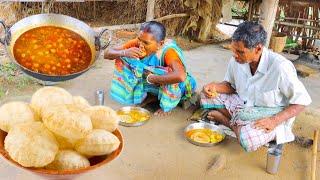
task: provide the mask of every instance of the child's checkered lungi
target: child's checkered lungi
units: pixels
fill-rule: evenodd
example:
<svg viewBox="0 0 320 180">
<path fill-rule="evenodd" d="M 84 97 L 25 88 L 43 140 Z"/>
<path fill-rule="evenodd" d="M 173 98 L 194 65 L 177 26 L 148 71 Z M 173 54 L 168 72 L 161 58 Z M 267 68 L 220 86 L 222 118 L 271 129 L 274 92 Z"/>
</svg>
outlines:
<svg viewBox="0 0 320 180">
<path fill-rule="evenodd" d="M 206 97 L 204 93 L 201 93 L 201 97 L 200 101 L 202 108 L 213 109 L 226 108 L 232 117 L 231 122 L 232 125 L 241 126 L 239 136 L 239 141 L 242 147 L 248 152 L 257 150 L 260 147 L 275 139 L 276 134 L 274 130 L 268 133 L 263 130 L 254 129 L 253 127 L 254 121 L 243 121 L 239 119 L 234 118 L 237 111 L 244 106 L 244 101 L 240 99 L 240 97 L 236 94 L 220 94 L 215 98 L 210 98 Z"/>
</svg>

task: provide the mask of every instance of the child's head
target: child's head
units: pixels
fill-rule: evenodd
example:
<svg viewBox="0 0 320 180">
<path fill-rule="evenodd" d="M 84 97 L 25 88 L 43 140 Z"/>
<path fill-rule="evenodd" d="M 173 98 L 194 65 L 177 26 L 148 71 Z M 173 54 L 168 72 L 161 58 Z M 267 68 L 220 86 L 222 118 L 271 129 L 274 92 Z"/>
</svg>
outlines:
<svg viewBox="0 0 320 180">
<path fill-rule="evenodd" d="M 138 37 L 139 41 L 139 46 L 142 51 L 145 51 L 146 55 L 149 55 L 156 52 L 161 46 L 164 42 L 166 35 L 166 29 L 163 24 L 160 23 L 155 21 L 148 21 L 150 22 L 146 22 L 141 25 L 140 32 Z"/>
</svg>

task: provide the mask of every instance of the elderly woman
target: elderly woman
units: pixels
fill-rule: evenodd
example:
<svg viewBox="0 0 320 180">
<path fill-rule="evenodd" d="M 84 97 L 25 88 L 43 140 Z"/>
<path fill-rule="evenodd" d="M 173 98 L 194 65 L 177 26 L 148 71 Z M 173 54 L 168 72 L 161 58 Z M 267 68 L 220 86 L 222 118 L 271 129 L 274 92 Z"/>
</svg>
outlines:
<svg viewBox="0 0 320 180">
<path fill-rule="evenodd" d="M 113 99 L 124 104 L 142 104 L 144 105 L 153 101 L 158 100 L 160 104 L 160 109 L 155 112 L 155 115 L 165 115 L 175 108 L 182 99 L 190 98 L 196 87 L 196 83 L 193 77 L 187 71 L 185 63 L 185 58 L 182 51 L 173 40 L 165 39 L 166 33 L 166 29 L 160 22 L 151 21 L 143 24 L 140 29 L 140 32 L 137 38 L 133 39 L 121 46 L 108 49 L 103 56 L 107 59 L 115 60 L 115 70 L 110 94 Z"/>
<path fill-rule="evenodd" d="M 311 99 L 303 84 L 299 80 L 294 66 L 291 62 L 282 56 L 269 50 L 264 46 L 267 35 L 262 26 L 254 22 L 244 22 L 237 28 L 232 37 L 232 45 L 233 56 L 230 61 L 225 76 L 224 81 L 219 83 L 211 83 L 204 86 L 201 96 L 201 103 L 203 107 L 212 109 L 208 115 L 208 119 L 221 123 L 229 127 L 235 132 L 240 143 L 246 151 L 254 151 L 263 145 L 275 139 L 278 144 L 289 142 L 294 140 L 294 136 L 291 130 L 295 118 L 305 107 L 311 103 Z"/>
</svg>

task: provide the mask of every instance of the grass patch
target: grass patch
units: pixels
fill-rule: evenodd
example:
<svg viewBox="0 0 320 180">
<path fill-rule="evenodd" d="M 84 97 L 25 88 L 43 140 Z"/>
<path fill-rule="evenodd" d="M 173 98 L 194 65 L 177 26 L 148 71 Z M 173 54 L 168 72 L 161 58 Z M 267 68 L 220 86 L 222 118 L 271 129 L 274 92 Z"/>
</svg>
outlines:
<svg viewBox="0 0 320 180">
<path fill-rule="evenodd" d="M 0 85 L 1 83 L 0 92 L 0 98 L 3 98 L 6 94 L 7 91 L 14 92 L 19 92 L 19 90 L 21 90 L 33 84 L 36 84 L 36 82 L 31 78 L 23 73 L 14 63 L 10 62 L 8 62 L 0 64 Z"/>
<path fill-rule="evenodd" d="M 0 64 L 0 75 L 6 77 L 10 77 L 15 76 L 16 72 L 17 74 L 18 68 L 14 63 L 10 62 L 5 62 L 7 63 Z"/>
<path fill-rule="evenodd" d="M 5 96 L 5 89 L 4 91 L 3 87 L 0 87 L 0 99 Z"/>
</svg>

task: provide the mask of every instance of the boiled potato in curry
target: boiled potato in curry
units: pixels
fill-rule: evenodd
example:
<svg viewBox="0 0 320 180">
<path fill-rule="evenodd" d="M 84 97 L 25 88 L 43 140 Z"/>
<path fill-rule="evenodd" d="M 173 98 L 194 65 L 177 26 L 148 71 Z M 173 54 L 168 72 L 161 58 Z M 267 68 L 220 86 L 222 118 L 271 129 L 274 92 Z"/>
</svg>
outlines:
<svg viewBox="0 0 320 180">
<path fill-rule="evenodd" d="M 36 72 L 48 75 L 66 75 L 76 73 L 81 71 L 87 68 L 91 62 L 92 56 L 90 47 L 83 37 L 76 33 L 70 30 L 64 28 L 52 26 L 42 26 L 29 30 L 21 35 L 17 40 L 14 45 L 13 52 L 15 58 L 19 64 L 28 69 Z"/>
</svg>

